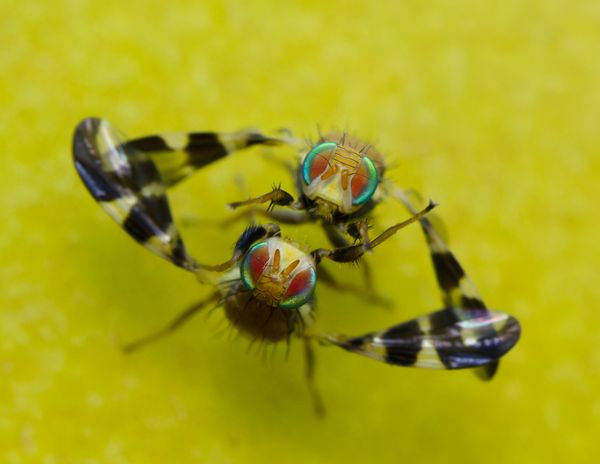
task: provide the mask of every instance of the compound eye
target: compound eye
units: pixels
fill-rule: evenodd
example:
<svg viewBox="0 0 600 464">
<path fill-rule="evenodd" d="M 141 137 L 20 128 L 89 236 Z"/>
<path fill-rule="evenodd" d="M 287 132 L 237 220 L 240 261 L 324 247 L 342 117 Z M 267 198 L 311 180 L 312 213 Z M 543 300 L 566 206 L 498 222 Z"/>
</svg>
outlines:
<svg viewBox="0 0 600 464">
<path fill-rule="evenodd" d="M 306 156 L 303 162 L 302 169 L 303 180 L 308 186 L 315 179 L 324 173 L 327 169 L 329 165 L 330 159 L 337 147 L 336 142 L 325 142 L 314 147 Z"/>
<path fill-rule="evenodd" d="M 368 201 L 371 198 L 375 191 L 379 182 L 377 170 L 372 160 L 365 156 L 362 160 L 357 171 L 352 178 L 351 185 L 352 201 L 353 205 L 361 205 Z"/>
<path fill-rule="evenodd" d="M 260 242 L 252 246 L 246 254 L 243 259 L 240 267 L 241 279 L 246 288 L 251 290 L 255 288 L 256 284 L 263 272 L 269 260 L 269 250 L 267 242 Z"/>
<path fill-rule="evenodd" d="M 289 310 L 298 308 L 306 303 L 312 296 L 314 292 L 316 284 L 316 273 L 314 267 L 308 267 L 296 273 L 293 277 L 287 289 L 283 300 L 279 305 L 280 308 Z"/>
</svg>

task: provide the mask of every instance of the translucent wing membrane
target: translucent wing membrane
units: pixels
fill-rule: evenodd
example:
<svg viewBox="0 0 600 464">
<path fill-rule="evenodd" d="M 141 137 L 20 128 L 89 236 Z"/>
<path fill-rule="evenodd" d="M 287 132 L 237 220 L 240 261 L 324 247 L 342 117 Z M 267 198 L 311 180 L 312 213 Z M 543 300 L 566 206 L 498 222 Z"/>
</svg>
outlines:
<svg viewBox="0 0 600 464">
<path fill-rule="evenodd" d="M 155 164 L 165 184 L 169 187 L 176 184 L 190 175 L 196 170 L 222 158 L 233 152 L 256 145 L 278 145 L 286 143 L 282 140 L 268 137 L 258 132 L 243 132 L 227 133 L 205 132 L 191 132 L 189 133 L 177 133 L 148 136 L 127 141 L 123 144 L 126 152 L 133 151 L 146 153 Z"/>
<path fill-rule="evenodd" d="M 87 118 L 76 127 L 73 142 L 73 153 L 75 166 L 79 175 L 93 197 L 112 218 L 123 227 L 128 234 L 151 251 L 179 266 L 190 270 L 195 267 L 194 260 L 187 254 L 182 240 L 173 222 L 168 200 L 165 193 L 166 187 L 155 164 L 145 152 L 124 145 L 125 139 L 109 121 L 94 118 Z"/>
<path fill-rule="evenodd" d="M 439 312 L 449 324 L 471 323 L 473 321 L 483 321 L 479 324 L 471 324 L 472 338 L 476 340 L 497 340 L 502 336 L 495 323 L 483 323 L 487 320 L 492 321 L 498 318 L 492 312 L 488 310 L 475 286 L 445 242 L 433 223 L 428 217 L 422 217 L 420 221 L 421 227 L 426 238 L 443 303 L 446 309 Z M 392 187 L 392 194 L 411 212 L 417 211 L 408 195 L 397 187 Z M 492 378 L 498 367 L 498 360 L 489 362 L 476 372 L 482 379 L 487 380 Z M 509 349 L 517 342 L 520 331 L 518 321 L 512 317 L 505 315 L 511 322 L 511 334 L 516 337 Z"/>
<path fill-rule="evenodd" d="M 463 320 L 453 309 L 443 309 L 392 327 L 380 332 L 375 332 L 356 337 L 348 337 L 337 335 L 326 335 L 321 338 L 346 350 L 366 356 L 379 361 L 402 366 L 438 369 L 458 369 L 485 366 L 495 362 L 516 344 L 520 335 L 520 326 L 516 319 L 502 312 L 486 311 L 479 317 Z"/>
<path fill-rule="evenodd" d="M 74 162 L 79 175 L 90 192 L 110 216 L 114 219 L 137 241 L 156 254 L 172 262 L 176 265 L 190 270 L 196 268 L 195 262 L 187 253 L 179 233 L 174 224 L 166 193 L 167 188 L 173 186 L 199 169 L 238 150 L 259 144 L 266 145 L 282 144 L 287 142 L 254 132 L 219 133 L 211 132 L 197 132 L 149 136 L 128 140 L 107 120 L 95 118 L 87 118 L 78 125 L 75 132 L 73 146 Z"/>
<path fill-rule="evenodd" d="M 419 221 L 427 242 L 443 303 L 445 307 L 460 308 L 464 309 L 467 313 L 472 309 L 477 310 L 486 308 L 475 286 L 447 245 L 441 234 L 429 217 L 422 217 Z M 402 202 L 409 212 L 413 213 L 418 210 L 407 194 L 398 188 L 394 188 L 394 196 Z M 468 313 L 463 316 L 468 318 Z"/>
</svg>

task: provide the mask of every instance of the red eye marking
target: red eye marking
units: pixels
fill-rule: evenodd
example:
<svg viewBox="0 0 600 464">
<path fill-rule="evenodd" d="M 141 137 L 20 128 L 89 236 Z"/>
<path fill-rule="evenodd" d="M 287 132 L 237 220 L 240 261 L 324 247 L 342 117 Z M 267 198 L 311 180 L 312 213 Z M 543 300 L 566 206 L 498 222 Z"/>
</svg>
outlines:
<svg viewBox="0 0 600 464">
<path fill-rule="evenodd" d="M 310 177 L 311 181 L 321 175 L 327 168 L 329 164 L 328 158 L 322 155 L 318 155 L 313 158 L 310 168 Z"/>
<path fill-rule="evenodd" d="M 255 282 L 259 279 L 266 266 L 269 259 L 269 253 L 268 246 L 261 246 L 263 247 L 256 248 L 253 252 L 248 258 L 248 261 L 250 266 L 250 270 L 252 277 Z"/>
<path fill-rule="evenodd" d="M 369 173 L 364 163 L 361 163 L 351 182 L 352 196 L 357 197 L 364 191 L 367 186 L 369 182 Z"/>
<path fill-rule="evenodd" d="M 312 283 L 313 273 L 311 269 L 305 269 L 297 274 L 293 279 L 288 287 L 286 292 L 285 297 L 286 298 L 292 297 L 306 291 L 311 284 Z"/>
<path fill-rule="evenodd" d="M 377 187 L 379 180 L 376 166 L 371 159 L 365 156 L 362 159 L 351 182 L 352 200 L 353 205 L 361 205 L 368 201 L 373 195 Z"/>
</svg>

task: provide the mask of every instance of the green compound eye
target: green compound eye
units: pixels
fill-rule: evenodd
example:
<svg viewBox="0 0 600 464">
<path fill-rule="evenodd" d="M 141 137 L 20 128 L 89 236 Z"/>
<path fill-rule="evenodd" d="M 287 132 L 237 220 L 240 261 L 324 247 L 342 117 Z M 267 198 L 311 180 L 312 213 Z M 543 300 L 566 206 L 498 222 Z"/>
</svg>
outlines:
<svg viewBox="0 0 600 464">
<path fill-rule="evenodd" d="M 379 182 L 377 170 L 372 160 L 368 157 L 364 156 L 358 169 L 352 178 L 351 185 L 352 201 L 353 205 L 361 205 L 368 201 L 371 198 L 375 191 Z"/>
<path fill-rule="evenodd" d="M 325 142 L 316 146 L 308 153 L 303 162 L 302 169 L 303 180 L 308 185 L 316 178 L 325 172 L 329 164 L 330 159 L 337 147 L 337 143 L 333 142 Z"/>
</svg>

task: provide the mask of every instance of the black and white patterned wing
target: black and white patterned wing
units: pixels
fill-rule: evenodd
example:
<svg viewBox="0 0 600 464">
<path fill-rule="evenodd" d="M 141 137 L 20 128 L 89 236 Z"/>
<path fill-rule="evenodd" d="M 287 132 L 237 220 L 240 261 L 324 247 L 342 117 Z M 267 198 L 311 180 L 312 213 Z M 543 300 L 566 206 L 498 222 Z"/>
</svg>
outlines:
<svg viewBox="0 0 600 464">
<path fill-rule="evenodd" d="M 446 243 L 443 237 L 444 234 L 439 232 L 434 224 L 428 217 L 420 218 L 420 224 L 428 246 L 445 310 L 440 312 L 448 322 L 458 324 L 463 323 L 468 324 L 474 320 L 490 320 L 494 319 L 492 312 L 488 310 L 476 287 Z M 499 335 L 495 324 L 476 324 L 471 327 L 472 336 L 481 340 L 494 339 Z M 392 189 L 393 194 L 411 212 L 418 210 L 413 202 L 419 203 L 419 197 L 413 194 L 414 199 L 407 193 L 396 187 Z M 497 370 L 499 364 L 497 360 L 488 363 L 476 370 L 477 375 L 484 380 L 490 380 Z M 513 322 L 518 326 L 516 319 L 512 318 Z"/>
<path fill-rule="evenodd" d="M 348 351 L 363 355 L 379 361 L 401 366 L 437 369 L 458 369 L 480 367 L 495 362 L 512 348 L 518 341 L 520 334 L 520 326 L 517 320 L 511 316 L 502 312 L 485 310 L 477 317 L 462 319 L 463 315 L 447 309 L 443 309 L 411 320 L 381 331 L 354 337 L 339 335 L 320 335 L 319 339 L 340 347 Z"/>
<path fill-rule="evenodd" d="M 83 182 L 92 196 L 113 219 L 133 238 L 154 253 L 180 267 L 190 270 L 195 268 L 195 261 L 188 254 L 178 231 L 174 224 L 166 192 L 166 186 L 153 160 L 145 152 L 124 146 L 126 139 L 109 121 L 96 118 L 87 118 L 78 125 L 75 131 L 73 141 L 73 156 L 76 169 Z"/>
<path fill-rule="evenodd" d="M 79 175 L 90 192 L 110 216 L 114 219 L 137 241 L 153 252 L 181 267 L 191 270 L 197 265 L 187 253 L 179 233 L 174 224 L 165 190 L 189 176 L 197 170 L 234 152 L 256 145 L 282 145 L 290 142 L 286 140 L 268 137 L 256 131 L 243 131 L 230 133 L 202 132 L 177 133 L 147 136 L 129 140 L 107 120 L 96 118 L 87 118 L 77 126 L 74 136 L 73 147 L 74 161 Z"/>
<path fill-rule="evenodd" d="M 146 136 L 125 141 L 122 148 L 125 153 L 136 152 L 145 154 L 155 163 L 156 167 L 166 186 L 170 187 L 187 178 L 197 170 L 208 165 L 233 153 L 256 145 L 273 146 L 281 145 L 289 142 L 282 139 L 269 137 L 257 131 L 242 131 L 233 133 L 201 132 L 176 133 Z"/>
</svg>

